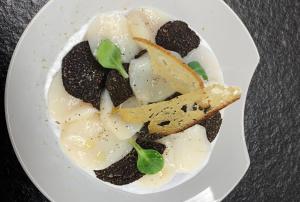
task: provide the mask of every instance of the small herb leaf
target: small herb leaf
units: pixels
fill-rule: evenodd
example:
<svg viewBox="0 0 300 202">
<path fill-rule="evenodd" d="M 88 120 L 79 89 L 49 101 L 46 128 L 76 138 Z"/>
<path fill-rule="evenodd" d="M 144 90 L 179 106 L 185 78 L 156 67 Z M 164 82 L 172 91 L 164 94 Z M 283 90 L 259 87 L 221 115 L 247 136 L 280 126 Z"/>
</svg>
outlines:
<svg viewBox="0 0 300 202">
<path fill-rule="evenodd" d="M 138 157 L 137 166 L 139 171 L 145 174 L 155 174 L 160 171 L 161 171 L 164 165 L 164 160 L 162 156 L 158 151 L 151 149 L 146 149 L 148 150 L 143 150 L 143 152 L 138 153 Z"/>
<path fill-rule="evenodd" d="M 204 80 L 208 80 L 208 77 L 204 69 L 200 64 L 200 63 L 196 61 L 191 61 L 193 62 L 188 63 L 189 68 L 190 67 L 196 72 L 200 75 L 201 75 Z"/>
<path fill-rule="evenodd" d="M 155 174 L 162 170 L 162 169 L 164 165 L 164 159 L 162 155 L 157 151 L 152 149 L 144 149 L 133 140 L 130 140 L 129 143 L 134 147 L 138 154 L 137 167 L 140 172 L 146 174 Z"/>
<path fill-rule="evenodd" d="M 120 49 L 112 42 L 108 39 L 106 39 L 101 42 L 96 52 L 96 57 L 98 61 L 102 66 L 106 68 L 113 69 L 117 70 L 124 78 L 128 78 L 128 75 L 122 64 L 121 53 Z"/>
</svg>

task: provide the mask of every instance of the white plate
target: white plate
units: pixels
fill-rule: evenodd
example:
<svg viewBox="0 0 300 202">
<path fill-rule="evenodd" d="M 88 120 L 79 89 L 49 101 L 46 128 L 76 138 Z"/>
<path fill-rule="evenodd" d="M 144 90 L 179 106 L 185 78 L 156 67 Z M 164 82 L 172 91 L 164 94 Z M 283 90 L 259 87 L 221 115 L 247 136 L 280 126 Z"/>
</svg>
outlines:
<svg viewBox="0 0 300 202">
<path fill-rule="evenodd" d="M 186 200 L 195 201 L 218 201 L 225 197 L 242 178 L 249 166 L 250 162 L 244 137 L 243 120 L 244 108 L 247 90 L 253 73 L 259 61 L 259 56 L 253 40 L 245 27 L 240 20 L 226 4 L 220 0 L 120 0 L 51 0 L 38 14 L 27 28 L 19 42 L 12 58 L 7 78 L 5 100 L 6 119 L 12 143 L 19 160 L 29 177 L 45 196 L 52 201 L 60 202 L 73 201 L 84 201 L 91 202 L 95 201 L 150 202 L 181 202 Z M 115 189 L 105 184 L 82 171 L 68 160 L 59 147 L 57 137 L 54 135 L 48 120 L 47 109 L 45 97 L 45 84 L 47 75 L 52 64 L 70 36 L 75 32 L 93 16 L 98 13 L 114 10 L 128 9 L 142 6 L 149 6 L 157 8 L 187 22 L 204 37 L 214 51 L 219 61 L 224 74 L 225 82 L 230 85 L 237 85 L 241 87 L 243 92 L 242 98 L 226 110 L 226 116 L 210 159 L 206 167 L 192 179 L 172 189 L 158 193 L 146 195 L 137 195 Z"/>
</svg>

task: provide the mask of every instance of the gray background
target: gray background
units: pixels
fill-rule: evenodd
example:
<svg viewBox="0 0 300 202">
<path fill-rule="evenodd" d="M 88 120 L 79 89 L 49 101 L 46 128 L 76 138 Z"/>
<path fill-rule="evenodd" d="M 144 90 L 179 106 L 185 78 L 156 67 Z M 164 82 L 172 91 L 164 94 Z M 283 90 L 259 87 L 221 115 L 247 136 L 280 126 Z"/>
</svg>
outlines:
<svg viewBox="0 0 300 202">
<path fill-rule="evenodd" d="M 300 163 L 300 0 L 225 0 L 234 11 L 238 14 L 249 30 L 258 48 L 261 57 L 261 61 L 252 80 L 247 99 L 245 118 L 245 128 L 247 144 L 251 160 L 251 165 L 245 176 L 235 189 L 224 201 L 228 202 L 253 201 L 269 201 L 274 202 L 278 201 L 295 202 L 300 201 L 300 173 L 299 169 Z M 17 160 L 8 137 L 5 123 L 3 101 L 6 75 L 11 56 L 18 40 L 25 28 L 32 18 L 48 0 L 1 0 L 0 5 L 0 87 L 1 106 L 0 167 L 0 201 L 48 201 L 45 197 L 38 191 L 25 174 Z"/>
</svg>

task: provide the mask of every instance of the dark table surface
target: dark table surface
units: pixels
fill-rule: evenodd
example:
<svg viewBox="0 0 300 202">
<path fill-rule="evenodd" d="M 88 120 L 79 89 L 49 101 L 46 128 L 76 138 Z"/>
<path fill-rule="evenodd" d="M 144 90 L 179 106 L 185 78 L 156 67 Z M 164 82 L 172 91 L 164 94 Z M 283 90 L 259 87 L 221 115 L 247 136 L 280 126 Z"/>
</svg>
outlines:
<svg viewBox="0 0 300 202">
<path fill-rule="evenodd" d="M 234 11 L 238 14 L 249 30 L 252 35 L 260 53 L 261 60 L 253 78 L 247 98 L 245 117 L 245 133 L 251 161 L 251 165 L 245 176 L 238 185 L 224 201 L 236 202 L 245 201 L 300 202 L 300 75 L 300 0 L 225 0 Z M 48 0 L 1 0 L 0 5 L 0 76 L 1 116 L 0 157 L 0 201 L 48 201 L 35 187 L 23 171 L 13 151 L 6 128 L 3 103 L 6 74 L 12 54 L 17 42 L 25 28 L 32 18 Z"/>
</svg>

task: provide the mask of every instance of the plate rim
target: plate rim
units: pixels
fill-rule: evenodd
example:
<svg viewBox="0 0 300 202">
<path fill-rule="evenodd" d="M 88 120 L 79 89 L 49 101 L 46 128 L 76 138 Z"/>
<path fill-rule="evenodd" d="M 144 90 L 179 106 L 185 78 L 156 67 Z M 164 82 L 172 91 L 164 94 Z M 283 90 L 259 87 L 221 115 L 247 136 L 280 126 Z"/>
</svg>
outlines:
<svg viewBox="0 0 300 202">
<path fill-rule="evenodd" d="M 15 154 L 23 170 L 34 185 L 48 200 L 53 201 L 54 201 L 47 192 L 47 191 L 42 188 L 31 173 L 30 172 L 27 166 L 24 161 L 23 161 L 19 151 L 15 143 L 14 138 L 12 134 L 11 127 L 9 120 L 8 103 L 8 90 L 10 83 L 10 79 L 12 74 L 14 62 L 21 45 L 32 26 L 39 17 L 54 1 L 48 1 L 47 3 L 40 8 L 28 24 L 21 35 L 14 50 L 13 54 L 11 58 L 7 73 L 5 85 L 4 103 L 5 113 L 6 124 L 11 144 L 13 148 Z"/>
</svg>

